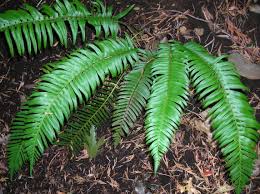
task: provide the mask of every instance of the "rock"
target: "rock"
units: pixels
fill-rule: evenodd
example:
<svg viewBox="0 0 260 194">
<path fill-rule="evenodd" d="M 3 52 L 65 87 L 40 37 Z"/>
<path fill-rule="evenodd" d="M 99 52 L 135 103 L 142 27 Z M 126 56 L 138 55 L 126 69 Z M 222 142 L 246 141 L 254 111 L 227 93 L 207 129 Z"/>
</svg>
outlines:
<svg viewBox="0 0 260 194">
<path fill-rule="evenodd" d="M 260 5 L 256 4 L 251 4 L 249 7 L 249 11 L 255 13 L 260 14 Z"/>
<path fill-rule="evenodd" d="M 240 75 L 249 79 L 254 80 L 260 79 L 260 65 L 252 63 L 240 54 L 238 53 L 233 53 L 229 55 L 228 60 L 228 61 L 233 62 L 237 70 Z"/>
</svg>

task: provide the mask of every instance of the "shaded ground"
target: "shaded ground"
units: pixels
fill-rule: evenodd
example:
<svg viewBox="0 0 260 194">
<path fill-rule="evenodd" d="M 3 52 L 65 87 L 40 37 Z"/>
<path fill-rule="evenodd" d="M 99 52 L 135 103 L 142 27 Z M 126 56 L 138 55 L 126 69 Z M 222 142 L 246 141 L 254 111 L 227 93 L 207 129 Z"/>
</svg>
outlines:
<svg viewBox="0 0 260 194">
<path fill-rule="evenodd" d="M 152 162 L 149 156 L 145 142 L 142 117 L 136 125 L 131 135 L 123 140 L 116 149 L 112 147 L 111 133 L 109 129 L 103 129 L 100 134 L 105 135 L 107 142 L 97 157 L 91 161 L 82 155 L 72 157 L 65 148 L 53 146 L 46 150 L 44 155 L 38 162 L 34 170 L 34 176 L 29 178 L 26 166 L 11 182 L 7 176 L 6 157 L 6 142 L 11 122 L 21 103 L 31 91 L 40 74 L 40 67 L 44 64 L 59 59 L 74 48 L 72 46 L 67 49 L 57 46 L 47 50 L 36 56 L 9 58 L 4 40 L 1 35 L 0 80 L 0 154 L 0 193 L 55 193 L 59 194 L 68 193 L 140 193 L 145 188 L 146 193 L 181 193 L 190 192 L 195 194 L 202 193 L 232 193 L 232 189 L 229 184 L 216 144 L 212 140 L 208 122 L 205 118 L 205 113 L 199 107 L 198 103 L 192 98 L 183 118 L 181 126 L 169 151 L 164 158 L 157 176 L 153 176 Z M 123 10 L 127 5 L 136 4 L 135 8 L 124 20 L 124 24 L 130 26 L 130 30 L 135 34 L 139 46 L 149 49 L 155 48 L 159 41 L 166 37 L 184 42 L 192 40 L 199 42 L 216 55 L 236 50 L 254 62 L 260 62 L 260 50 L 258 44 L 260 40 L 260 15 L 249 13 L 247 1 L 217 1 L 171 0 L 138 1 L 116 2 L 111 0 L 106 3 L 114 6 L 116 11 Z M 260 121 L 260 81 L 251 81 L 243 78 L 244 83 L 250 88 L 249 98 L 252 105 L 256 110 L 256 115 Z M 252 178 L 250 184 L 246 189 L 246 193 L 260 193 L 260 175 Z M 15 8 L 23 3 L 20 1 L 7 0 L 0 3 L 0 12 L 10 8 Z M 39 1 L 26 1 L 36 5 Z"/>
</svg>

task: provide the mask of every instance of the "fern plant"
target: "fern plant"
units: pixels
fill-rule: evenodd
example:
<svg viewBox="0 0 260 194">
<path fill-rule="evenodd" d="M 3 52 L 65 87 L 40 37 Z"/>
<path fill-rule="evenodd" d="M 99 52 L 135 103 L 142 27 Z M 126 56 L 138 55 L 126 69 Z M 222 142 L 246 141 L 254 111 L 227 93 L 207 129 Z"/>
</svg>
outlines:
<svg viewBox="0 0 260 194">
<path fill-rule="evenodd" d="M 259 135 L 257 131 L 260 125 L 255 118 L 253 109 L 249 104 L 245 93 L 248 89 L 242 84 L 233 64 L 225 60 L 226 56 L 216 57 L 212 56 L 201 46 L 193 42 L 183 44 L 173 41 L 160 44 L 158 50 L 150 52 L 135 47 L 133 40 L 127 35 L 123 38 L 117 38 L 118 20 L 126 14 L 131 8 L 112 17 L 112 8 L 107 8 L 99 1 L 95 2 L 97 13 L 87 12 L 83 5 L 76 1 L 69 2 L 65 0 L 63 2 L 57 1 L 53 8 L 46 5 L 40 12 L 29 6 L 25 6 L 26 10 L 8 11 L 0 15 L 0 30 L 4 33 L 9 46 L 11 55 L 14 55 L 13 42 L 14 40 L 19 54 L 25 54 L 24 41 L 27 42 L 27 49 L 30 54 L 31 44 L 40 49 L 41 39 L 46 46 L 46 38 L 53 39 L 53 28 L 61 43 L 66 46 L 67 36 L 66 25 L 70 26 L 74 43 L 76 39 L 78 25 L 84 35 L 85 21 L 93 25 L 99 35 L 102 26 L 105 36 L 111 34 L 112 38 L 94 42 L 85 48 L 77 50 L 60 61 L 48 64 L 43 69 L 43 74 L 26 102 L 22 104 L 21 109 L 13 120 L 11 134 L 8 145 L 8 164 L 11 177 L 28 161 L 30 165 L 30 173 L 32 173 L 34 165 L 45 149 L 59 135 L 62 142 L 75 150 L 80 150 L 84 145 L 84 136 L 93 137 L 90 133 L 93 125 L 96 126 L 110 115 L 108 107 L 114 107 L 112 114 L 112 125 L 113 137 L 115 145 L 119 143 L 122 136 L 128 135 L 133 127 L 136 120 L 145 109 L 145 124 L 146 142 L 154 161 L 154 172 L 156 173 L 159 167 L 161 159 L 168 150 L 180 122 L 181 116 L 187 104 L 189 93 L 189 84 L 195 88 L 197 96 L 204 108 L 209 108 L 209 115 L 212 125 L 214 137 L 219 144 L 232 182 L 237 194 L 241 192 L 251 176 L 254 162 L 256 157 L 255 148 Z M 68 124 L 69 128 L 60 133 L 60 131 L 72 112 L 76 111 L 81 104 L 86 104 L 85 109 L 80 109 Z M 105 81 L 108 76 L 110 80 L 119 77 L 116 84 L 107 86 Z M 96 92 L 97 88 L 103 85 L 103 91 Z M 28 17 L 36 14 L 40 17 Z M 50 31 L 45 37 L 45 30 Z M 119 90 L 116 98 L 116 89 Z M 40 33 L 42 37 L 38 37 Z"/>
</svg>

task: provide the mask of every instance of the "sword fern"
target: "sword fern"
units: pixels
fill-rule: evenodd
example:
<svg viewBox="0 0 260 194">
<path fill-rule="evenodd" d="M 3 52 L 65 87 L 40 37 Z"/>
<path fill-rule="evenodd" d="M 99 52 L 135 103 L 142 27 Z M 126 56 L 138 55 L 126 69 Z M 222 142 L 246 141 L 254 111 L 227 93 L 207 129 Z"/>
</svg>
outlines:
<svg viewBox="0 0 260 194">
<path fill-rule="evenodd" d="M 192 42 L 183 45 L 177 42 L 161 43 L 158 50 L 152 52 L 152 57 L 144 51 L 135 47 L 133 42 L 127 35 L 125 39 L 115 37 L 118 30 L 118 20 L 126 14 L 131 8 L 112 17 L 112 8 L 107 8 L 99 1 L 95 2 L 96 9 L 95 13 L 87 11 L 85 7 L 76 0 L 69 2 L 65 0 L 63 2 L 57 1 L 53 8 L 45 5 L 40 12 L 26 4 L 23 10 L 10 11 L 0 14 L 0 32 L 4 32 L 6 40 L 9 46 L 11 55 L 14 55 L 14 42 L 20 55 L 25 53 L 25 43 L 30 54 L 33 47 L 35 54 L 42 46 L 46 47 L 48 38 L 51 46 L 53 42 L 53 30 L 57 34 L 61 44 L 67 45 L 67 23 L 70 27 L 74 44 L 77 37 L 78 27 L 81 31 L 83 40 L 85 39 L 85 26 L 86 22 L 94 26 L 98 36 L 102 28 L 107 37 L 110 33 L 114 38 L 96 42 L 88 45 L 87 49 L 80 49 L 58 62 L 47 64 L 43 69 L 44 73 L 35 89 L 16 116 L 12 124 L 11 134 L 8 145 L 8 163 L 11 176 L 20 169 L 25 162 L 29 161 L 31 174 L 35 163 L 49 144 L 53 142 L 72 112 L 76 110 L 82 104 L 92 99 L 87 106 L 88 111 L 84 110 L 76 113 L 72 120 L 72 125 L 69 121 L 70 129 L 66 129 L 60 136 L 63 144 L 70 146 L 74 150 L 80 150 L 86 139 L 93 149 L 93 154 L 96 150 L 94 137 L 93 128 L 109 116 L 108 105 L 116 104 L 112 114 L 112 127 L 114 143 L 118 144 L 122 135 L 128 135 L 135 122 L 142 112 L 146 110 L 145 123 L 146 142 L 154 161 L 154 171 L 157 172 L 162 157 L 168 150 L 180 122 L 181 116 L 187 104 L 190 84 L 195 88 L 197 96 L 204 108 L 209 108 L 209 116 L 212 122 L 213 134 L 221 149 L 232 182 L 235 187 L 237 194 L 241 192 L 251 176 L 256 154 L 254 150 L 259 137 L 258 130 L 260 126 L 255 117 L 253 109 L 249 104 L 245 93 L 248 89 L 241 83 L 233 64 L 225 61 L 225 56 L 217 57 L 212 56 L 201 46 Z M 118 96 L 113 104 L 115 86 L 103 86 L 110 89 L 96 93 L 97 87 L 102 86 L 106 77 L 114 78 L 120 75 L 124 82 L 116 84 L 119 88 Z M 96 97 L 91 98 L 95 93 Z"/>
</svg>

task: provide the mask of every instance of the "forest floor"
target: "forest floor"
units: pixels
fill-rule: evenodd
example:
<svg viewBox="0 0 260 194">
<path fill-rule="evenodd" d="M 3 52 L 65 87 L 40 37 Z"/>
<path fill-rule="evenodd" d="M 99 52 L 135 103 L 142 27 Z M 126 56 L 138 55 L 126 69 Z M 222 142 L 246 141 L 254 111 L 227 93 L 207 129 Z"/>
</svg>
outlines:
<svg viewBox="0 0 260 194">
<path fill-rule="evenodd" d="M 77 47 L 71 46 L 67 49 L 57 45 L 43 51 L 39 55 L 10 58 L 3 33 L 0 37 L 0 184 L 0 193 L 21 194 L 51 193 L 55 194 L 104 193 L 164 193 L 215 194 L 234 193 L 228 178 L 220 152 L 216 143 L 212 138 L 208 122 L 203 111 L 197 101 L 192 96 L 183 116 L 180 128 L 177 132 L 168 152 L 163 159 L 158 174 L 154 176 L 152 162 L 147 150 L 143 125 L 143 118 L 140 119 L 128 137 L 124 138 L 119 146 L 114 148 L 112 144 L 111 131 L 108 126 L 98 133 L 105 137 L 106 141 L 99 154 L 95 159 L 89 160 L 85 152 L 73 157 L 65 147 L 52 146 L 46 150 L 35 166 L 33 176 L 29 176 L 28 167 L 24 167 L 11 181 L 8 175 L 6 147 L 11 122 L 23 101 L 32 91 L 34 84 L 42 73 L 40 69 L 42 65 L 59 59 Z M 208 49 L 212 54 L 217 55 L 237 51 L 255 63 L 260 63 L 260 14 L 249 12 L 249 3 L 245 0 L 216 1 L 196 0 L 144 0 L 114 1 L 110 0 L 105 3 L 113 6 L 116 13 L 135 3 L 135 8 L 123 20 L 124 24 L 128 26 L 135 35 L 139 46 L 148 49 L 153 49 L 164 38 L 178 40 L 182 42 L 193 40 L 200 43 Z M 257 118 L 260 122 L 260 80 L 241 79 L 250 89 L 248 96 L 251 104 L 255 109 Z M 0 2 L 0 12 L 10 9 L 16 9 L 24 2 L 40 7 L 46 1 L 26 0 L 20 1 L 6 0 Z M 260 174 L 252 177 L 249 185 L 245 188 L 245 193 L 250 194 L 260 193 Z M 260 156 L 260 144 L 257 149 Z M 53 3 L 53 0 L 48 0 L 47 3 Z M 82 46 L 79 42 L 77 46 Z"/>
</svg>

